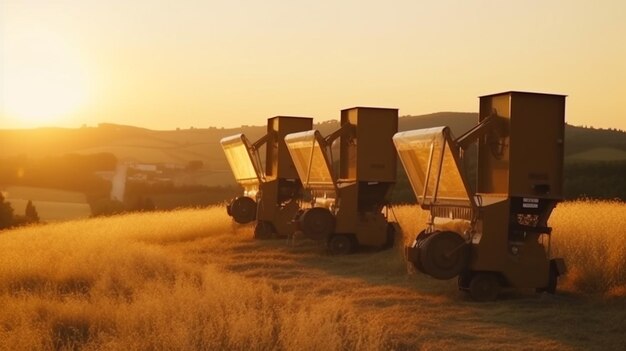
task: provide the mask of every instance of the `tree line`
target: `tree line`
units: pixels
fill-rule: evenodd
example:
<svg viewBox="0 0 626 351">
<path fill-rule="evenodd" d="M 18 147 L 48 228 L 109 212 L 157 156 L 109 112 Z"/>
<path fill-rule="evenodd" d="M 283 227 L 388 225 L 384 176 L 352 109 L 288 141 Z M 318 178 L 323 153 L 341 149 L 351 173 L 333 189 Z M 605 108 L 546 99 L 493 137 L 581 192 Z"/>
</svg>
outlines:
<svg viewBox="0 0 626 351">
<path fill-rule="evenodd" d="M 40 221 L 39 215 L 36 209 L 31 200 L 28 201 L 26 206 L 24 215 L 15 215 L 14 210 L 10 203 L 5 200 L 4 196 L 0 192 L 0 230 L 5 229 L 22 226 L 30 224 L 39 223 Z"/>
</svg>

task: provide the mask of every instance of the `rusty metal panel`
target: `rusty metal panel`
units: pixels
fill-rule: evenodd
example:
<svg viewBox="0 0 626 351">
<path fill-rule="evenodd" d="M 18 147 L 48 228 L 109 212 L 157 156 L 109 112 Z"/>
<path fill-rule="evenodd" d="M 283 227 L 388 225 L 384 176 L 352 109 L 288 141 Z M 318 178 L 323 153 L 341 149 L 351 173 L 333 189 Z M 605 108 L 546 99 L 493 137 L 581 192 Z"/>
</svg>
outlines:
<svg viewBox="0 0 626 351">
<path fill-rule="evenodd" d="M 487 135 L 479 140 L 477 188 L 477 192 L 482 193 L 508 194 L 509 184 L 509 156 L 508 152 L 509 138 L 505 135 L 499 138 L 491 132 Z M 510 97 L 506 94 L 480 98 L 479 122 L 491 115 L 495 114 L 500 117 L 509 120 L 510 116 Z"/>
<path fill-rule="evenodd" d="M 289 179 L 298 179 L 297 171 L 290 156 L 286 145 L 284 139 L 287 134 L 311 130 L 313 126 L 313 119 L 305 117 L 277 116 L 268 119 L 267 128 L 268 139 L 266 145 L 266 166 L 265 171 L 268 179 L 282 178 Z"/>
<path fill-rule="evenodd" d="M 357 152 L 358 151 L 356 135 L 346 135 L 341 137 L 340 144 L 340 157 L 339 178 L 348 181 L 355 181 L 357 178 L 357 163 L 358 159 Z M 358 120 L 358 110 L 356 109 L 346 109 L 341 111 L 341 118 L 340 123 L 342 126 L 347 124 L 356 127 Z"/>
<path fill-rule="evenodd" d="M 556 95 L 517 93 L 511 93 L 511 136 L 510 157 L 511 161 L 509 182 L 510 186 L 509 192 L 511 196 L 537 196 L 553 198 L 562 198 L 564 143 L 564 120 L 565 96 Z"/>
<path fill-rule="evenodd" d="M 479 116 L 481 120 L 495 112 L 499 117 L 508 119 L 509 125 L 506 135 L 489 134 L 479 141 L 478 181 L 477 191 L 481 193 L 500 193 L 512 196 L 536 196 L 550 198 L 562 198 L 565 96 L 561 95 L 519 92 L 506 92 L 498 94 L 480 97 L 480 109 Z"/>
<path fill-rule="evenodd" d="M 470 269 L 476 271 L 502 271 L 504 263 L 508 255 L 507 239 L 508 233 L 510 201 L 505 197 L 494 197 L 484 196 L 479 219 L 476 226 L 476 232 L 472 238 L 472 246 L 470 264 Z"/>
<path fill-rule="evenodd" d="M 395 182 L 396 178 L 397 156 L 391 139 L 398 129 L 398 110 L 387 108 L 356 107 L 348 109 L 341 110 L 341 125 L 349 124 L 353 126 L 354 133 L 346 137 L 342 136 L 340 144 L 340 179 L 362 181 Z"/>
</svg>

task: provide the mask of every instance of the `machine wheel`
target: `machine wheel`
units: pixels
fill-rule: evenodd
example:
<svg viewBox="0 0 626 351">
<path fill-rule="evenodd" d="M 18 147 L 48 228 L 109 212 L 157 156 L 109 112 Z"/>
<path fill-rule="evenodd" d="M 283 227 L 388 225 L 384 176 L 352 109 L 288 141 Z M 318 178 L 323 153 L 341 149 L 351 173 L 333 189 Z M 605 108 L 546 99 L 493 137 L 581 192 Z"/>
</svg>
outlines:
<svg viewBox="0 0 626 351">
<path fill-rule="evenodd" d="M 421 258 L 421 248 L 423 245 L 426 238 L 435 233 L 426 233 L 426 230 L 422 230 L 416 237 L 416 238 L 412 246 L 418 250 L 418 255 L 416 260 L 409 260 L 409 261 L 413 266 L 416 269 L 420 272 L 425 273 L 423 266 L 422 267 L 420 256 Z"/>
<path fill-rule="evenodd" d="M 328 209 L 319 207 L 317 208 L 312 208 L 305 211 L 299 218 L 300 227 L 306 236 L 314 240 L 322 240 L 327 238 L 334 233 L 335 225 L 335 217 Z"/>
<path fill-rule="evenodd" d="M 557 285 L 558 279 L 559 274 L 555 263 L 552 260 L 550 261 L 549 270 L 548 285 L 545 287 L 537 288 L 535 292 L 540 293 L 546 292 L 550 294 L 555 294 Z"/>
<path fill-rule="evenodd" d="M 254 234 L 254 238 L 257 239 L 262 240 L 271 239 L 273 236 L 275 232 L 274 227 L 271 222 L 263 221 L 258 221 L 255 227 Z"/>
<path fill-rule="evenodd" d="M 486 272 L 478 272 L 473 275 L 469 284 L 469 293 L 473 300 L 480 302 L 492 301 L 496 300 L 501 288 L 498 278 L 495 274 Z"/>
<path fill-rule="evenodd" d="M 466 268 L 469 257 L 469 247 L 465 241 L 459 234 L 450 231 L 436 232 L 420 243 L 420 265 L 423 272 L 437 279 L 447 280 L 453 278 L 462 272 Z"/>
<path fill-rule="evenodd" d="M 328 242 L 328 247 L 330 254 L 335 255 L 346 255 L 352 253 L 356 245 L 352 238 L 350 236 L 343 234 L 336 234 L 331 236 Z"/>
<path fill-rule="evenodd" d="M 550 261 L 549 278 L 548 282 L 548 286 L 545 288 L 545 292 L 549 293 L 550 294 L 555 294 L 557 285 L 558 277 L 559 274 L 557 270 L 556 264 L 552 261 Z"/>
<path fill-rule="evenodd" d="M 257 205 L 255 200 L 249 197 L 241 196 L 243 197 L 238 197 L 233 200 L 230 205 L 230 212 L 233 218 L 237 223 L 244 224 L 248 223 L 252 221 L 256 218 Z"/>
<path fill-rule="evenodd" d="M 437 232 L 431 233 L 427 233 L 426 230 L 421 230 L 417 235 L 415 241 L 418 242 L 425 240 L 428 237 Z"/>
<path fill-rule="evenodd" d="M 383 250 L 390 249 L 394 247 L 396 232 L 394 225 L 392 223 L 388 223 L 387 225 L 386 240 L 385 244 L 382 246 Z"/>
<path fill-rule="evenodd" d="M 459 290 L 468 291 L 472 276 L 471 272 L 467 271 L 464 271 L 459 274 L 457 281 L 458 286 Z"/>
</svg>

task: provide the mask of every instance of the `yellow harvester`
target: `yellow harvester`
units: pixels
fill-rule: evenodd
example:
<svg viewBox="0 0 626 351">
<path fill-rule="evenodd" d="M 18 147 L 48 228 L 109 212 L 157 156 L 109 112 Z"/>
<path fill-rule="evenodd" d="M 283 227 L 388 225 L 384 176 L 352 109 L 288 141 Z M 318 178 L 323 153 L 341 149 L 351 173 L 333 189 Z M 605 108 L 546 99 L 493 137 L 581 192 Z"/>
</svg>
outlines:
<svg viewBox="0 0 626 351">
<path fill-rule="evenodd" d="M 303 209 L 297 219 L 298 226 L 306 236 L 315 240 L 325 240 L 331 253 L 336 254 L 346 254 L 352 252 L 357 246 L 392 247 L 395 230 L 394 224 L 389 222 L 384 209 L 388 205 L 390 195 L 396 179 L 397 156 L 393 145 L 392 138 L 398 127 L 398 109 L 357 107 L 341 111 L 341 125 L 339 129 L 324 138 L 318 131 L 314 130 L 286 135 L 286 143 L 303 185 L 313 196 L 307 208 Z M 335 164 L 332 150 L 333 142 L 339 138 L 339 163 Z"/>
<path fill-rule="evenodd" d="M 243 195 L 233 199 L 227 207 L 228 214 L 238 223 L 244 224 L 256 220 L 255 233 L 255 238 L 263 239 L 275 236 L 289 236 L 295 228 L 292 220 L 299 209 L 298 199 L 302 196 L 303 188 L 296 170 L 285 145 L 284 137 L 288 134 L 312 129 L 312 118 L 279 116 L 268 119 L 267 128 L 267 133 L 253 144 L 242 133 L 221 139 L 221 143 L 236 180 L 244 189 Z M 265 144 L 265 163 L 261 162 L 261 156 L 258 150 Z"/>
<path fill-rule="evenodd" d="M 480 97 L 479 125 L 455 139 L 447 127 L 432 128 L 398 133 L 393 138 L 400 158 L 419 203 L 423 209 L 430 211 L 430 221 L 411 246 L 406 247 L 407 259 L 420 271 L 438 279 L 458 278 L 459 288 L 469 292 L 474 299 L 482 301 L 496 299 L 501 288 L 527 288 L 554 293 L 558 276 L 566 272 L 563 259 L 550 257 L 551 229 L 547 223 L 552 211 L 562 198 L 565 96 L 512 91 Z M 477 184 L 475 190 L 471 190 L 462 166 L 463 151 L 474 141 L 478 142 Z"/>
</svg>

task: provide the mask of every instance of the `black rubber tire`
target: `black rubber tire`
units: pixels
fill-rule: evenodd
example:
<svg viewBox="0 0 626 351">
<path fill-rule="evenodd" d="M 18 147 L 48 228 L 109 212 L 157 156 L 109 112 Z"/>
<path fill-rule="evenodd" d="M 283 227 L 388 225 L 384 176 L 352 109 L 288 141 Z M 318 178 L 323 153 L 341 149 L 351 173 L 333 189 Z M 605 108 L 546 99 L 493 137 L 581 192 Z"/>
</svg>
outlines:
<svg viewBox="0 0 626 351">
<path fill-rule="evenodd" d="M 549 276 L 548 285 L 545 289 L 545 293 L 546 292 L 550 294 L 555 294 L 558 280 L 558 274 L 559 276 L 555 262 L 551 261 L 550 260 Z"/>
<path fill-rule="evenodd" d="M 256 219 L 257 205 L 256 201 L 249 197 L 241 196 L 243 197 L 238 197 L 233 200 L 230 205 L 230 211 L 233 218 L 237 223 L 244 224 L 250 223 Z"/>
<path fill-rule="evenodd" d="M 471 280 L 469 284 L 469 293 L 473 300 L 479 302 L 483 302 L 492 301 L 496 300 L 501 290 L 501 286 L 497 276 L 493 273 L 485 272 L 477 272 L 472 275 Z"/>
<path fill-rule="evenodd" d="M 459 234 L 449 231 L 437 232 L 429 236 L 420 243 L 420 267 L 423 272 L 437 279 L 445 280 L 454 278 L 467 268 L 469 257 L 469 247 L 465 241 Z"/>
<path fill-rule="evenodd" d="M 254 234 L 254 238 L 260 240 L 264 240 L 271 239 L 274 237 L 275 231 L 274 227 L 271 222 L 263 221 L 258 221 L 255 227 Z"/>
<path fill-rule="evenodd" d="M 468 291 L 470 282 L 471 282 L 472 276 L 471 272 L 467 271 L 464 271 L 459 274 L 457 279 L 457 283 L 459 290 Z"/>
<path fill-rule="evenodd" d="M 536 288 L 536 293 L 541 293 L 545 292 L 551 294 L 555 294 L 558 280 L 558 274 L 559 276 L 556 266 L 556 264 L 551 260 L 550 262 L 548 275 L 548 285 L 545 287 Z"/>
<path fill-rule="evenodd" d="M 396 235 L 396 231 L 394 225 L 391 223 L 387 223 L 386 241 L 382 248 L 384 250 L 393 248 L 394 246 Z"/>
<path fill-rule="evenodd" d="M 353 252 L 356 246 L 353 239 L 349 235 L 341 234 L 332 235 L 328 241 L 328 250 L 331 255 L 345 255 L 349 254 Z"/>
<path fill-rule="evenodd" d="M 433 234 L 439 232 L 437 231 L 429 233 L 426 232 L 426 230 L 423 230 L 419 232 L 415 240 L 418 242 L 424 240 L 429 236 Z"/>
<path fill-rule="evenodd" d="M 299 218 L 299 225 L 303 233 L 309 238 L 315 240 L 323 240 L 329 238 L 334 233 L 335 227 L 335 217 L 328 209 L 319 207 L 305 210 Z"/>
<path fill-rule="evenodd" d="M 427 274 L 424 270 L 423 265 L 422 267 L 420 256 L 421 258 L 421 248 L 428 237 L 439 232 L 427 233 L 426 234 L 426 230 L 422 230 L 416 237 L 413 247 L 418 249 L 418 256 L 416 261 L 410 261 L 413 266 L 416 270 L 425 274 Z"/>
</svg>

